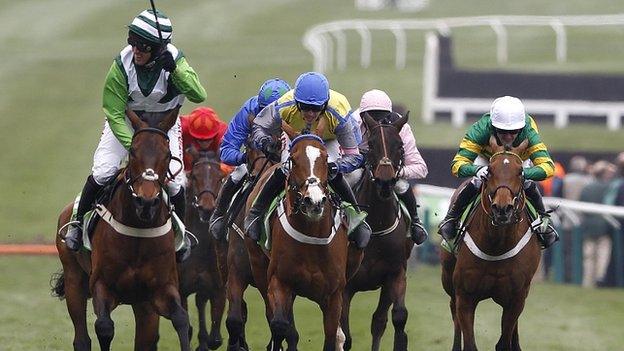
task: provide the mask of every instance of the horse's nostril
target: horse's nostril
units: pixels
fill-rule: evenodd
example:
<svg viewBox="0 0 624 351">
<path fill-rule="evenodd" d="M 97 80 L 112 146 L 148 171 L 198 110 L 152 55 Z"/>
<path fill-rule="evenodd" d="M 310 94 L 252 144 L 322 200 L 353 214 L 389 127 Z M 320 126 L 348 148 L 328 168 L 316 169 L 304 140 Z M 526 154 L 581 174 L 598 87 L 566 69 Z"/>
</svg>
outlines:
<svg viewBox="0 0 624 351">
<path fill-rule="evenodd" d="M 303 202 L 304 200 L 304 204 L 309 205 L 313 204 L 312 203 L 312 199 L 308 196 L 306 196 L 305 198 L 304 196 Z"/>
<path fill-rule="evenodd" d="M 505 207 L 505 212 L 508 213 L 510 213 L 513 209 L 513 205 L 509 204 Z"/>
<path fill-rule="evenodd" d="M 326 204 L 325 203 L 327 200 L 326 196 L 323 196 L 320 203 L 322 204 Z"/>
</svg>

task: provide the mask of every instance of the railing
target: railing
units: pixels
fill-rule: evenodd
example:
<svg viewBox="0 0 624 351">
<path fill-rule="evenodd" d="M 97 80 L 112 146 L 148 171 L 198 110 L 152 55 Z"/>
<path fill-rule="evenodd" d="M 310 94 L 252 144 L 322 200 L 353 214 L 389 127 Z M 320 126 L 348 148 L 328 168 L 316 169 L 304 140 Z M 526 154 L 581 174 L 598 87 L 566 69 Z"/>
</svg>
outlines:
<svg viewBox="0 0 624 351">
<path fill-rule="evenodd" d="M 580 228 L 583 214 L 595 214 L 602 215 L 613 228 L 613 250 L 615 254 L 612 258 L 615 262 L 615 273 L 617 286 L 624 287 L 624 258 L 621 254 L 624 243 L 624 230 L 617 219 L 624 219 L 624 207 L 574 201 L 560 198 L 544 197 L 544 206 L 557 210 L 553 215 L 553 221 L 561 236 L 561 240 L 553 245 L 552 250 L 553 279 L 557 282 L 565 282 L 565 264 L 564 249 L 569 239 L 571 250 L 571 277 L 573 283 L 582 284 L 583 258 L 582 248 L 583 234 Z M 434 228 L 442 218 L 447 208 L 454 189 L 421 184 L 417 188 L 418 194 L 422 201 L 422 206 L 425 214 L 424 219 L 429 228 Z M 564 231 L 564 221 L 571 227 Z M 435 198 L 439 201 L 430 201 Z"/>
<path fill-rule="evenodd" d="M 386 20 L 364 20 L 356 19 L 330 22 L 317 25 L 307 30 L 302 39 L 303 44 L 314 57 L 314 71 L 325 72 L 331 68 L 335 40 L 336 65 L 339 70 L 344 70 L 347 65 L 347 42 L 345 31 L 356 31 L 361 37 L 360 65 L 365 68 L 369 67 L 371 60 L 372 43 L 371 31 L 376 30 L 389 31 L 394 35 L 396 48 L 395 55 L 395 65 L 397 69 L 403 69 L 406 64 L 406 52 L 407 48 L 406 31 L 427 31 L 436 30 L 444 34 L 448 34 L 452 28 L 465 27 L 488 26 L 493 30 L 497 38 L 497 58 L 499 63 L 506 63 L 508 56 L 507 26 L 539 26 L 550 27 L 554 32 L 556 39 L 555 51 L 558 62 L 565 62 L 567 57 L 567 42 L 566 27 L 591 26 L 611 26 L 624 25 L 624 14 L 613 15 L 575 16 L 492 16 L 426 19 Z"/>
</svg>

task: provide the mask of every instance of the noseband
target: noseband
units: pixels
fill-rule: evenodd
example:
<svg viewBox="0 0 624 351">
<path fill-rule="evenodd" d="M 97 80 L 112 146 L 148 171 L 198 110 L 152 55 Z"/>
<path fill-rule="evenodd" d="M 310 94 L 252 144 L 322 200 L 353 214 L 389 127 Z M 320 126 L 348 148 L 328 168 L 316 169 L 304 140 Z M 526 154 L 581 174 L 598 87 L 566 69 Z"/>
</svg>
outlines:
<svg viewBox="0 0 624 351">
<path fill-rule="evenodd" d="M 203 194 L 210 194 L 216 202 L 217 196 L 217 194 L 211 189 L 203 189 L 196 194 L 195 195 L 193 199 L 192 206 L 196 208 L 199 208 L 199 197 L 200 199 Z M 194 163 L 193 162 L 192 169 L 193 169 L 198 166 L 205 164 L 210 164 L 219 167 L 221 166 L 219 162 L 215 160 L 211 159 L 204 158 L 200 158 L 199 160 Z"/>
<path fill-rule="evenodd" d="M 381 182 L 373 176 L 377 170 L 381 167 L 388 166 L 394 168 L 392 161 L 388 155 L 388 152 L 386 144 L 386 139 L 383 127 L 389 127 L 397 129 L 395 125 L 379 123 L 369 128 L 372 130 L 378 128 L 380 129 L 381 141 L 382 146 L 383 150 L 383 155 L 377 164 L 378 165 L 373 165 L 367 162 L 367 169 L 370 174 L 372 180 L 376 183 Z M 401 148 L 401 154 L 398 166 L 394 173 L 394 176 L 391 183 L 394 184 L 398 180 L 400 172 L 404 165 L 404 150 L 405 149 Z"/>
<path fill-rule="evenodd" d="M 522 212 L 526 204 L 526 196 L 521 182 L 519 189 L 515 192 L 507 185 L 500 185 L 486 195 L 491 205 L 494 198 L 499 190 L 504 189 L 508 190 L 513 197 L 512 201 L 513 203 L 513 214 L 514 221 L 508 224 L 516 224 L 522 221 Z M 518 154 L 508 151 L 502 151 L 493 154 L 490 158 L 490 164 L 494 157 L 501 155 L 511 155 L 518 158 L 522 163 L 522 159 Z M 496 221 L 494 217 L 485 207 L 483 200 L 482 199 L 481 204 L 483 209 L 486 214 L 491 220 L 491 224 L 494 226 L 500 226 L 501 224 Z M 482 198 L 487 189 L 487 179 L 484 179 L 482 186 Z"/>
</svg>

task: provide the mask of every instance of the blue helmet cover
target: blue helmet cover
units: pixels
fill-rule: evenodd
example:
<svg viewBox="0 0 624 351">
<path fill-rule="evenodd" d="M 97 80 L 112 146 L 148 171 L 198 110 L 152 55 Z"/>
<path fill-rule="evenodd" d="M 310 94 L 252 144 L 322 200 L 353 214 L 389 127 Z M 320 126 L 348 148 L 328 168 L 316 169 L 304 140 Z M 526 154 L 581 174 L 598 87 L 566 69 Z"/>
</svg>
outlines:
<svg viewBox="0 0 624 351">
<path fill-rule="evenodd" d="M 290 90 L 291 88 L 287 82 L 281 79 L 277 78 L 273 78 L 268 80 L 263 83 L 259 90 L 258 95 L 258 103 L 262 109 L 263 108 L 268 105 L 280 98 L 284 94 Z"/>
<path fill-rule="evenodd" d="M 329 99 L 329 83 L 327 79 L 323 74 L 316 72 L 308 72 L 299 76 L 295 84 L 294 98 L 296 102 L 312 105 L 320 106 L 326 104 Z"/>
</svg>

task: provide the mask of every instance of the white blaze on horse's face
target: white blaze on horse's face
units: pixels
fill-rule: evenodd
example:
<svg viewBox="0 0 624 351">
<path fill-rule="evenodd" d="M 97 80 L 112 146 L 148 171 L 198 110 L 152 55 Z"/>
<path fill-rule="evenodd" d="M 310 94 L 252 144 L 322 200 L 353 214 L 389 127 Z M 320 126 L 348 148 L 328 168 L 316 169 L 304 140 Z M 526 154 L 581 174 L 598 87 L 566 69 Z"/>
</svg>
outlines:
<svg viewBox="0 0 624 351">
<path fill-rule="evenodd" d="M 318 204 L 322 201 L 324 197 L 324 193 L 320 186 L 320 178 L 314 174 L 314 168 L 316 161 L 321 155 L 321 151 L 316 147 L 309 145 L 306 148 L 306 156 L 308 157 L 310 164 L 310 175 L 308 178 L 308 191 L 310 198 L 314 204 Z M 312 181 L 310 180 L 315 179 Z"/>
<path fill-rule="evenodd" d="M 503 160 L 503 164 L 507 165 L 508 164 L 511 162 L 506 158 Z"/>
</svg>

